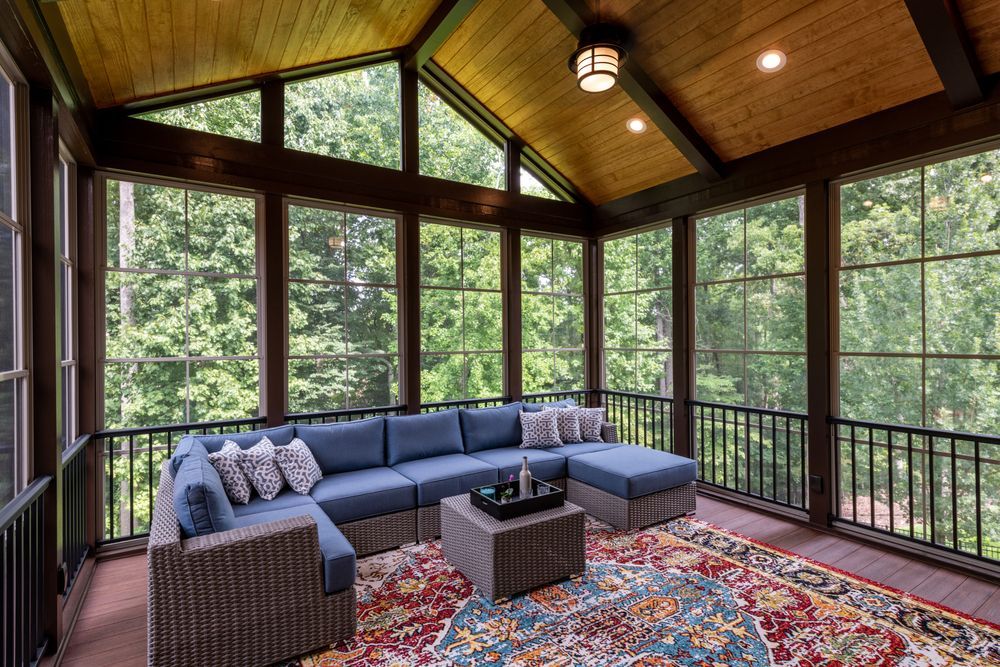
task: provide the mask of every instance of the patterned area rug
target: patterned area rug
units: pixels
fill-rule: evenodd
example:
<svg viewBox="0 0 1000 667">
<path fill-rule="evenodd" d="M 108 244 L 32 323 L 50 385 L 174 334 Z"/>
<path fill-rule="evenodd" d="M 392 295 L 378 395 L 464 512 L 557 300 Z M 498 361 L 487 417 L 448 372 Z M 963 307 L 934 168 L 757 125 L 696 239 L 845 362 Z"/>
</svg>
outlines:
<svg viewBox="0 0 1000 667">
<path fill-rule="evenodd" d="M 383 553 L 359 562 L 359 626 L 356 638 L 300 660 L 302 667 L 345 665 L 419 666 L 424 665 L 642 666 L 695 665 L 1000 665 L 1000 626 L 981 622 L 689 518 L 637 532 L 622 533 L 589 519 L 587 575 L 494 604 L 480 596 L 469 581 L 447 565 L 436 542 Z"/>
</svg>

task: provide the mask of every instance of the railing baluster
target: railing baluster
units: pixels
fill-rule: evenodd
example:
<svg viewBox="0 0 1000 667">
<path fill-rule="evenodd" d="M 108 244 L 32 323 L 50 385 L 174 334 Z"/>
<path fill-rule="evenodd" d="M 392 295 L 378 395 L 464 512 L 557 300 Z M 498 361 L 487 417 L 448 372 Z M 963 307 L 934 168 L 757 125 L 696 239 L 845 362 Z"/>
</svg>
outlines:
<svg viewBox="0 0 1000 667">
<path fill-rule="evenodd" d="M 928 444 L 928 481 L 930 504 L 929 502 L 930 522 L 929 528 L 930 530 L 930 543 L 936 544 L 936 513 L 935 509 L 934 462 L 934 436 L 929 436 L 927 440 Z"/>
<path fill-rule="evenodd" d="M 892 430 L 886 430 L 887 440 L 887 463 L 888 485 L 889 526 L 889 533 L 895 533 L 895 523 L 894 518 L 895 510 L 894 487 L 894 470 L 895 464 L 893 451 L 894 439 Z"/>
<path fill-rule="evenodd" d="M 958 508 L 957 504 L 958 500 L 957 462 L 956 440 L 953 436 L 950 440 L 951 448 L 951 484 L 952 506 L 952 540 L 953 548 L 959 550 L 958 529 Z"/>
<path fill-rule="evenodd" d="M 876 502 L 875 495 L 874 449 L 874 429 L 868 428 L 868 443 L 869 487 L 869 509 L 871 526 L 875 527 L 875 506 Z"/>
<path fill-rule="evenodd" d="M 852 424 L 850 431 L 851 451 L 851 484 L 852 506 L 852 520 L 857 522 L 857 478 L 856 455 L 856 445 L 855 428 Z"/>
</svg>

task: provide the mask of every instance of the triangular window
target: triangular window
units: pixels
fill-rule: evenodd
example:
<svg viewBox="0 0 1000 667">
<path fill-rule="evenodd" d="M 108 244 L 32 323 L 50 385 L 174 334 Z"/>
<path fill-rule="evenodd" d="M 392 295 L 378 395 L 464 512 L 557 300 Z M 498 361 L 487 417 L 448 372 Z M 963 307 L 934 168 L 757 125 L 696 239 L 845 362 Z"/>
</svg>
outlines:
<svg viewBox="0 0 1000 667">
<path fill-rule="evenodd" d="M 177 127 L 222 135 L 244 140 L 257 142 L 261 141 L 261 100 L 259 90 L 247 93 L 206 100 L 182 106 L 136 114 L 136 118 L 165 124 Z"/>
<path fill-rule="evenodd" d="M 505 169 L 503 148 L 486 136 L 422 82 L 419 86 L 419 136 L 420 174 L 502 190 L 505 185 Z"/>
</svg>

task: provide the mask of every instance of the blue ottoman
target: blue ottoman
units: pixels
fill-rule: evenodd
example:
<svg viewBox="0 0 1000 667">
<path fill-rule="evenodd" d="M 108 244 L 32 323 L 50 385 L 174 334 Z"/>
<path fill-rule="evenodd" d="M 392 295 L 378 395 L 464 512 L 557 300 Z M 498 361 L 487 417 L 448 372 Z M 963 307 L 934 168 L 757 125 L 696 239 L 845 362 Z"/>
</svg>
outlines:
<svg viewBox="0 0 1000 667">
<path fill-rule="evenodd" d="M 697 466 L 694 460 L 639 446 L 621 446 L 613 449 L 575 456 L 567 460 L 567 500 L 582 507 L 590 514 L 620 529 L 631 530 L 695 512 L 695 481 L 697 474 Z"/>
</svg>

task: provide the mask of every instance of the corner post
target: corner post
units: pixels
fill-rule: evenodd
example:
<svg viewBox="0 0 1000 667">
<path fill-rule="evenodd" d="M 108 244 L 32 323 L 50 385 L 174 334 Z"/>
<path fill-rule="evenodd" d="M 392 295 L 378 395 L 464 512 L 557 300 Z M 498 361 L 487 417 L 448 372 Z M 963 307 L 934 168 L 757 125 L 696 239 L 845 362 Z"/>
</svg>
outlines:
<svg viewBox="0 0 1000 667">
<path fill-rule="evenodd" d="M 419 77 L 417 70 L 406 66 L 404 62 L 401 66 L 401 84 L 400 88 L 401 102 L 401 127 L 402 169 L 405 173 L 414 174 L 419 174 L 419 116 L 418 99 Z"/>
<path fill-rule="evenodd" d="M 694 382 L 691 343 L 693 332 L 693 312 L 690 299 L 690 267 L 693 263 L 693 243 L 689 243 L 691 220 L 683 217 L 674 219 L 672 223 L 672 273 L 671 284 L 673 308 L 672 321 L 673 405 L 673 451 L 681 456 L 693 457 L 694 453 L 690 430 L 690 409 L 686 402 L 693 397 Z"/>
<path fill-rule="evenodd" d="M 522 338 L 521 319 L 522 314 L 521 297 L 521 233 L 519 229 L 507 229 L 504 233 L 503 256 L 503 278 L 505 282 L 504 299 L 504 359 L 506 382 L 505 391 L 512 401 L 520 401 L 523 396 Z"/>
<path fill-rule="evenodd" d="M 603 273 L 599 242 L 595 237 L 584 240 L 583 268 L 584 274 L 584 324 L 585 378 L 586 389 L 590 392 L 590 405 L 598 406 L 595 392 L 602 387 L 601 377 L 603 346 L 602 328 L 603 318 Z"/>
<path fill-rule="evenodd" d="M 421 405 L 420 356 L 421 343 L 420 338 L 420 219 L 418 214 L 407 213 L 403 215 L 397 254 L 401 259 L 399 270 L 400 281 L 401 317 L 402 321 L 400 347 L 402 355 L 401 368 L 401 400 L 407 405 L 407 414 L 419 414 Z"/>
<path fill-rule="evenodd" d="M 263 215 L 259 232 L 260 246 L 258 253 L 260 270 L 263 331 L 261 373 L 263 380 L 263 400 L 262 409 L 269 427 L 285 423 L 287 364 L 287 276 L 285 207 L 283 197 L 275 193 L 265 193 L 263 204 Z M 284 139 L 283 111 L 284 105 L 284 84 L 280 81 L 271 81 L 262 87 L 262 144 L 283 147 Z"/>
</svg>

